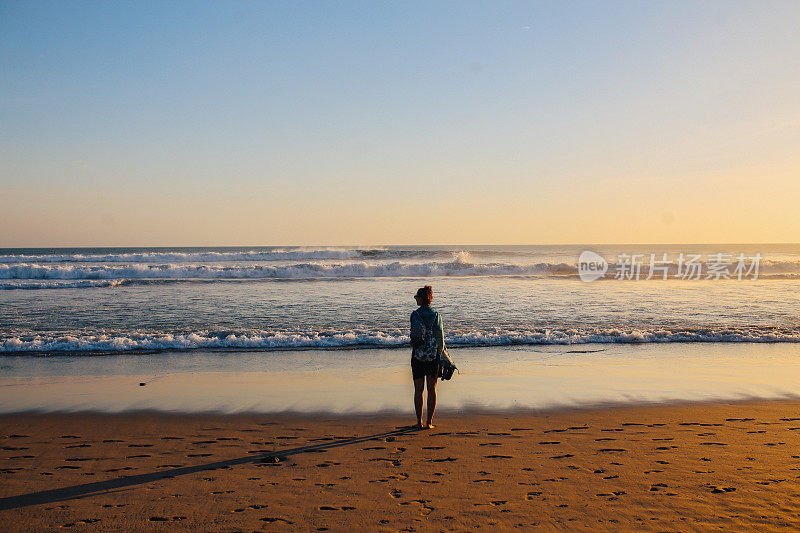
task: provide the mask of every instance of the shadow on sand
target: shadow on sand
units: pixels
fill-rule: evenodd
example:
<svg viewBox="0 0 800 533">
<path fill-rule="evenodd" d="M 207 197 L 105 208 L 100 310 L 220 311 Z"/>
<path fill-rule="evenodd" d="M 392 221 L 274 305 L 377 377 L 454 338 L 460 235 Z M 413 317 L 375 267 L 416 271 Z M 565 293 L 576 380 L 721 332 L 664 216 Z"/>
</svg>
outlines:
<svg viewBox="0 0 800 533">
<path fill-rule="evenodd" d="M 58 502 L 106 493 L 118 489 L 203 471 L 251 463 L 270 463 L 277 464 L 293 455 L 333 448 L 417 432 L 416 426 L 409 426 L 382 433 L 360 437 L 348 438 L 320 444 L 300 447 L 264 454 L 254 454 L 243 457 L 191 466 L 176 468 L 143 474 L 124 476 L 104 481 L 83 484 L 14 496 L 0 499 L 0 510 L 7 510 L 34 505 Z"/>
</svg>

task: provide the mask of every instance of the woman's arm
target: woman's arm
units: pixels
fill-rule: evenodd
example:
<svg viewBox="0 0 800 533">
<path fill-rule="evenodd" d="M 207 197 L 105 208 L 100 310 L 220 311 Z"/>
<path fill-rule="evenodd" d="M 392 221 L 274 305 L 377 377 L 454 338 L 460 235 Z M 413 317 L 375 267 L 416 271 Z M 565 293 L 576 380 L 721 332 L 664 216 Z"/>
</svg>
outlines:
<svg viewBox="0 0 800 533">
<path fill-rule="evenodd" d="M 424 338 L 425 328 L 424 324 L 419 318 L 416 313 L 411 313 L 411 323 L 410 334 L 411 346 L 416 348 L 421 345 Z"/>
<path fill-rule="evenodd" d="M 437 312 L 435 328 L 434 329 L 434 334 L 437 347 L 437 358 L 443 352 L 444 348 L 444 344 L 443 327 L 441 317 Z"/>
</svg>

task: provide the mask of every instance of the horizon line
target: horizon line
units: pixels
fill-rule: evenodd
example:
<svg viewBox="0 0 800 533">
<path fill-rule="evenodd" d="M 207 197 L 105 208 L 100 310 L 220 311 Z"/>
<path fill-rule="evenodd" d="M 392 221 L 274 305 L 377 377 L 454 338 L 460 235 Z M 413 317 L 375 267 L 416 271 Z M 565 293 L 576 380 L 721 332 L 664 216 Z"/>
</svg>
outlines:
<svg viewBox="0 0 800 533">
<path fill-rule="evenodd" d="M 763 241 L 759 242 L 623 242 L 583 243 L 520 243 L 512 244 L 462 243 L 432 244 L 428 243 L 380 244 L 248 244 L 162 245 L 50 245 L 28 246 L 0 246 L 0 250 L 21 250 L 81 248 L 85 249 L 98 248 L 210 248 L 347 248 L 388 247 L 505 247 L 532 246 L 583 246 L 587 247 L 598 246 L 642 246 L 646 245 L 659 246 L 704 246 L 713 245 L 717 246 L 740 245 L 796 245 L 800 246 L 800 242 L 774 241 Z"/>
</svg>

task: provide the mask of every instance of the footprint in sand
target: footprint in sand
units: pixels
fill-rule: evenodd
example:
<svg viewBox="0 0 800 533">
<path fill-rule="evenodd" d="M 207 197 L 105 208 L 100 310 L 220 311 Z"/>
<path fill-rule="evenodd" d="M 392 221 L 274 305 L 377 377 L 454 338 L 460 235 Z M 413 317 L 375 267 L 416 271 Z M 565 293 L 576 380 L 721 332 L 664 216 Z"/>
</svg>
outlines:
<svg viewBox="0 0 800 533">
<path fill-rule="evenodd" d="M 101 521 L 101 519 L 97 518 L 88 518 L 80 520 L 76 521 L 78 522 L 65 524 L 61 526 L 66 528 L 68 527 L 72 527 L 79 524 L 84 525 L 93 524 Z"/>
<path fill-rule="evenodd" d="M 496 459 L 511 459 L 514 457 L 512 456 L 504 455 L 492 454 L 494 455 L 489 455 L 485 456 L 485 458 Z"/>
<path fill-rule="evenodd" d="M 238 513 L 243 512 L 247 510 L 256 510 L 263 509 L 268 507 L 268 505 L 264 504 L 254 504 L 249 506 L 241 508 L 234 509 L 232 512 L 234 513 Z"/>
<path fill-rule="evenodd" d="M 421 513 L 424 517 L 430 514 L 436 509 L 429 505 L 430 500 L 424 499 L 417 499 L 410 502 L 404 502 L 400 505 L 408 505 L 411 503 L 416 503 L 420 504 L 421 508 Z"/>
<path fill-rule="evenodd" d="M 443 446 L 425 446 L 421 448 L 425 450 L 440 450 L 446 448 Z"/>
<path fill-rule="evenodd" d="M 401 459 L 379 458 L 373 458 L 368 461 L 373 462 L 378 462 L 383 461 L 388 463 L 392 465 L 393 466 L 399 466 L 403 463 Z"/>
<path fill-rule="evenodd" d="M 188 454 L 185 456 L 191 458 L 196 457 L 207 457 L 213 455 L 209 453 L 199 453 L 197 454 Z"/>
<path fill-rule="evenodd" d="M 325 461 L 325 462 L 314 465 L 319 468 L 325 468 L 336 465 L 340 465 L 342 463 L 330 461 Z"/>
<path fill-rule="evenodd" d="M 574 457 L 574 455 L 572 454 L 562 454 L 564 455 L 559 455 L 550 457 L 550 459 L 561 459 Z"/>
<path fill-rule="evenodd" d="M 392 489 L 389 493 L 390 496 L 396 499 L 398 499 L 402 496 L 403 492 L 402 490 L 398 489 Z"/>
<path fill-rule="evenodd" d="M 269 523 L 273 523 L 280 522 L 290 525 L 294 523 L 293 522 L 279 517 L 264 517 L 258 520 L 262 521 Z"/>
</svg>

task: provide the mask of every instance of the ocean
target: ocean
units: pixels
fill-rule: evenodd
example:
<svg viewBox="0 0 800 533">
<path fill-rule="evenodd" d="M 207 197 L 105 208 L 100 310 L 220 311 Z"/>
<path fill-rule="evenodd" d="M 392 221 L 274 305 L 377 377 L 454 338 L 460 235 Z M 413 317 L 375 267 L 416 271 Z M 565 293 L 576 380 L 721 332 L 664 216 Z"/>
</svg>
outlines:
<svg viewBox="0 0 800 533">
<path fill-rule="evenodd" d="M 443 317 L 446 342 L 465 376 L 497 368 L 528 368 L 530 378 L 501 393 L 490 393 L 491 383 L 460 399 L 461 404 L 541 405 L 541 386 L 534 402 L 528 386 L 544 360 L 578 362 L 583 371 L 602 375 L 616 356 L 633 363 L 663 353 L 701 363 L 731 356 L 746 367 L 724 394 L 762 395 L 763 391 L 746 380 L 763 361 L 776 357 L 773 348 L 753 350 L 752 346 L 786 346 L 779 354 L 797 354 L 790 344 L 800 342 L 800 244 L 738 245 L 719 245 L 270 247 L 0 249 L 0 363 L 4 381 L 0 409 L 55 408 L 132 408 L 274 409 L 311 408 L 307 394 L 296 393 L 289 401 L 264 402 L 254 390 L 247 398 L 215 401 L 206 397 L 191 406 L 157 399 L 147 402 L 103 400 L 102 394 L 87 403 L 66 402 L 63 391 L 33 399 L 31 380 L 69 376 L 171 376 L 222 373 L 261 372 L 274 373 L 313 372 L 318 383 L 365 371 L 392 372 L 407 365 L 408 324 L 418 286 L 433 285 L 433 306 Z M 607 261 L 605 275 L 587 282 L 580 254 L 589 251 Z M 352 379 L 329 393 L 342 410 L 353 404 L 393 409 L 395 402 L 343 401 L 340 392 L 354 388 Z M 555 385 L 548 398 L 570 399 L 579 396 L 573 385 Z M 784 369 L 784 380 L 772 385 L 770 394 L 798 394 Z M 639 398 L 671 398 L 669 391 L 644 386 Z M 695 393 L 722 392 L 712 378 Z M 324 395 L 311 402 L 316 410 L 333 404 Z M 593 402 L 614 399 L 600 392 L 588 395 Z M 614 398 L 631 392 L 617 387 Z M 511 398 L 507 393 L 516 387 L 522 392 Z M 595 387 L 584 381 L 582 393 Z M 687 391 L 672 394 L 683 399 Z"/>
</svg>

